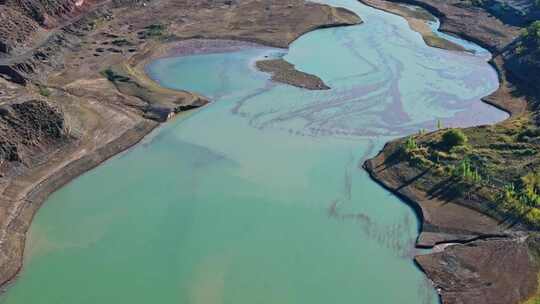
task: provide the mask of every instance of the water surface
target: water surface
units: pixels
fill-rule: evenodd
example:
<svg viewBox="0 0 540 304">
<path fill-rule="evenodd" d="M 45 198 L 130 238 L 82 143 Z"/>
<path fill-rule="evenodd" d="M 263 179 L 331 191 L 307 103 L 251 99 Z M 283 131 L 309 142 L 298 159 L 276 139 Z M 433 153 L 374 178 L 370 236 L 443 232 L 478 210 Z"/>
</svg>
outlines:
<svg viewBox="0 0 540 304">
<path fill-rule="evenodd" d="M 254 71 L 254 59 L 280 51 L 267 48 L 251 48 L 232 53 L 208 54 L 158 60 L 148 67 L 149 74 L 166 87 L 192 90 L 213 98 L 215 102 L 208 107 L 172 121 L 155 132 L 140 145 L 82 176 L 51 196 L 34 220 L 29 234 L 24 269 L 18 279 L 1 298 L 0 303 L 12 304 L 45 303 L 194 303 L 268 304 L 329 303 L 438 303 L 433 289 L 412 262 L 419 223 L 411 209 L 370 180 L 360 166 L 367 157 L 372 156 L 390 139 L 416 132 L 422 128 L 433 129 L 440 118 L 446 126 L 485 124 L 504 119 L 505 114 L 480 102 L 480 98 L 497 88 L 497 76 L 482 56 L 445 51 L 427 47 L 418 33 L 412 32 L 402 18 L 366 7 L 353 0 L 326 1 L 350 8 L 364 19 L 364 25 L 320 30 L 304 35 L 292 45 L 285 58 L 302 70 L 320 76 L 333 90 L 309 91 L 270 82 L 268 75 Z"/>
</svg>

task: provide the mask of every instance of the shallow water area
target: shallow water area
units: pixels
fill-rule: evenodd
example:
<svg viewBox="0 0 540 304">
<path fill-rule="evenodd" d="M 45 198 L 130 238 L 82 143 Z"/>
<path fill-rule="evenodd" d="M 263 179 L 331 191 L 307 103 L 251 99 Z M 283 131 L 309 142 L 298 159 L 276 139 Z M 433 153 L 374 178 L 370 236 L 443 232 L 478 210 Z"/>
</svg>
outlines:
<svg viewBox="0 0 540 304">
<path fill-rule="evenodd" d="M 418 33 L 412 32 L 402 18 L 367 7 L 353 0 L 323 1 L 354 10 L 365 20 L 363 25 L 319 30 L 306 34 L 292 44 L 284 58 L 301 70 L 321 77 L 332 89 L 325 91 L 310 91 L 271 82 L 268 75 L 254 70 L 254 59 L 282 52 L 271 48 L 249 47 L 234 52 L 210 53 L 160 59 L 148 66 L 149 75 L 164 86 L 198 92 L 213 99 L 212 104 L 192 114 L 167 123 L 135 148 L 114 158 L 98 168 L 82 176 L 51 196 L 36 216 L 29 234 L 24 269 L 19 278 L 0 299 L 0 303 L 12 304 L 43 303 L 235 303 L 377 303 L 430 304 L 438 301 L 433 289 L 412 261 L 419 222 L 411 209 L 371 180 L 360 166 L 366 158 L 375 155 L 387 140 L 427 129 L 434 129 L 440 119 L 445 126 L 465 126 L 492 123 L 507 118 L 506 114 L 481 102 L 480 98 L 497 89 L 497 76 L 484 57 L 427 47 Z"/>
<path fill-rule="evenodd" d="M 491 59 L 491 53 L 487 50 L 479 45 L 467 40 L 458 37 L 454 35 L 439 31 L 441 24 L 440 20 L 424 8 L 418 6 L 407 4 L 400 4 L 403 6 L 414 11 L 420 12 L 426 16 L 430 16 L 429 20 L 426 22 L 431 29 L 433 33 L 439 37 L 456 44 L 461 46 L 468 52 L 475 54 L 476 56 L 483 57 L 487 60 Z"/>
</svg>

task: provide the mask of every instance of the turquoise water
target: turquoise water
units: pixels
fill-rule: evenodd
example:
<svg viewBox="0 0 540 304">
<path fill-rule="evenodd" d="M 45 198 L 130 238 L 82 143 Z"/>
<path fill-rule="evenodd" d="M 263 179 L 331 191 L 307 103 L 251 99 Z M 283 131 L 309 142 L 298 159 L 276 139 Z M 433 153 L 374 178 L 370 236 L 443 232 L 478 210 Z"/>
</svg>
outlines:
<svg viewBox="0 0 540 304">
<path fill-rule="evenodd" d="M 29 233 L 24 268 L 19 278 L 0 299 L 4 304 L 53 303 L 236 303 L 381 303 L 426 304 L 437 303 L 436 293 L 412 261 L 419 223 L 411 209 L 370 180 L 361 167 L 363 161 L 377 152 L 387 140 L 423 129 L 433 129 L 440 118 L 446 126 L 484 124 L 505 119 L 505 114 L 480 102 L 479 98 L 497 88 L 497 76 L 481 56 L 451 52 L 426 47 L 419 35 L 411 31 L 403 19 L 364 6 L 352 0 L 331 2 L 355 10 L 365 21 L 364 25 L 315 31 L 303 36 L 292 45 L 285 58 L 302 70 L 320 76 L 333 90 L 309 91 L 270 82 L 268 75 L 254 71 L 254 59 L 280 51 L 267 48 L 251 48 L 232 53 L 208 54 L 158 60 L 148 67 L 149 74 L 165 86 L 196 91 L 213 98 L 216 102 L 200 110 L 167 123 L 136 147 L 82 176 L 52 195 L 36 216 Z"/>
</svg>

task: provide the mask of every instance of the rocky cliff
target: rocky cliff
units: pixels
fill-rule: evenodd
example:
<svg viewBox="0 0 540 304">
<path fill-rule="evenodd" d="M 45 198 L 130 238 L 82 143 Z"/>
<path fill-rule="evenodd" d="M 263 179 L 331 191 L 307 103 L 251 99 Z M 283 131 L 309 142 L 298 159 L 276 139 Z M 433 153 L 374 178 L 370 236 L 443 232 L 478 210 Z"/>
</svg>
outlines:
<svg viewBox="0 0 540 304">
<path fill-rule="evenodd" d="M 531 22 L 540 19 L 540 6 L 538 2 L 534 0 L 484 0 L 482 1 L 472 1 L 467 5 L 477 6 L 481 7 L 507 24 L 518 26 L 525 26 Z"/>
<path fill-rule="evenodd" d="M 0 53 L 7 54 L 18 54 L 22 53 L 29 48 L 37 45 L 46 40 L 48 36 L 58 27 L 81 15 L 95 4 L 96 0 L 5 0 L 0 5 Z"/>
<path fill-rule="evenodd" d="M 1 163 L 0 172 L 4 174 L 8 173 L 11 169 L 21 165 L 24 166 L 32 166 L 42 153 L 57 145 L 68 140 L 68 135 L 66 131 L 64 118 L 61 110 L 42 100 L 31 100 L 20 103 L 0 105 L 0 165 Z"/>
</svg>

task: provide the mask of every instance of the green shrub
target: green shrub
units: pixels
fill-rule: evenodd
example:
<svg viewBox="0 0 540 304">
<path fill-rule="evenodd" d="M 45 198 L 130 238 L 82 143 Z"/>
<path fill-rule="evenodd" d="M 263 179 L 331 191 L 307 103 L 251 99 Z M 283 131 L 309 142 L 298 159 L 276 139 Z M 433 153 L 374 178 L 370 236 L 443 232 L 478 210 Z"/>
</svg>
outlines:
<svg viewBox="0 0 540 304">
<path fill-rule="evenodd" d="M 453 169 L 452 175 L 453 175 L 462 179 L 469 182 L 478 183 L 482 182 L 482 177 L 479 173 L 478 169 L 471 166 L 471 161 L 467 158 L 459 162 L 458 166 Z"/>
<path fill-rule="evenodd" d="M 426 158 L 421 154 L 418 154 L 414 153 L 410 155 L 409 163 L 415 167 L 420 168 L 427 168 L 432 166 L 433 164 L 433 162 L 432 162 Z"/>
<path fill-rule="evenodd" d="M 511 209 L 521 211 L 531 207 L 535 209 L 540 206 L 540 174 L 534 173 L 529 173 L 521 178 L 518 188 L 513 184 L 506 185 L 504 188 L 502 193 L 499 198 L 502 203 Z M 540 224 L 540 221 L 535 222 Z"/>
<path fill-rule="evenodd" d="M 540 174 L 530 173 L 521 178 L 521 194 L 524 198 L 525 203 L 530 206 L 540 206 Z"/>
<path fill-rule="evenodd" d="M 537 225 L 540 223 L 540 209 L 536 208 L 531 208 L 527 213 L 525 217 L 526 217 L 527 222 Z M 533 303 L 540 304 L 540 298 Z"/>
<path fill-rule="evenodd" d="M 131 46 L 132 44 L 131 42 L 125 39 L 116 39 L 112 41 L 112 44 L 119 47 L 127 46 Z"/>
<path fill-rule="evenodd" d="M 115 79 L 115 74 L 111 69 L 107 69 L 103 71 L 102 70 L 101 74 L 106 77 L 109 81 L 114 81 Z"/>
<path fill-rule="evenodd" d="M 537 20 L 529 25 L 526 30 L 525 35 L 526 36 L 529 38 L 531 38 L 536 39 L 540 37 L 540 20 Z"/>
<path fill-rule="evenodd" d="M 532 128 L 530 127 L 526 129 L 518 135 L 518 140 L 521 141 L 528 141 L 528 139 L 538 137 L 540 136 L 540 128 Z"/>
<path fill-rule="evenodd" d="M 529 173 L 520 179 L 524 187 L 533 189 L 540 190 L 540 173 Z"/>
<path fill-rule="evenodd" d="M 116 81 L 123 82 L 127 82 L 131 79 L 128 77 L 126 77 L 115 73 L 112 69 L 109 68 L 101 72 L 102 75 L 112 82 L 118 82 Z"/>
<path fill-rule="evenodd" d="M 471 4 L 475 6 L 482 6 L 486 3 L 484 1 L 486 0 L 471 0 Z"/>
<path fill-rule="evenodd" d="M 396 155 L 399 159 L 404 160 L 408 160 L 410 164 L 416 167 L 426 168 L 434 165 L 432 161 L 427 158 L 428 154 L 428 147 L 422 147 L 418 145 L 414 136 L 408 136 L 402 144 L 397 151 Z"/>
<path fill-rule="evenodd" d="M 405 143 L 405 148 L 406 152 L 408 152 L 410 151 L 418 148 L 418 146 L 414 137 L 410 136 L 412 137 L 408 137 Z"/>
<path fill-rule="evenodd" d="M 467 136 L 460 130 L 458 129 L 451 129 L 447 131 L 442 135 L 442 143 L 441 141 L 442 146 L 448 150 L 449 150 L 454 147 L 458 146 L 462 146 L 466 144 L 467 144 L 468 140 Z"/>
<path fill-rule="evenodd" d="M 521 46 L 525 52 L 530 52 L 537 56 L 540 54 L 540 20 L 531 23 L 522 34 L 522 42 Z"/>
<path fill-rule="evenodd" d="M 41 85 L 38 85 L 39 93 L 41 95 L 45 97 L 49 97 L 51 95 L 51 91 L 45 86 Z"/>
<path fill-rule="evenodd" d="M 538 153 L 537 150 L 529 148 L 525 148 L 527 149 L 516 150 L 512 150 L 512 154 L 516 156 L 532 156 Z"/>
<path fill-rule="evenodd" d="M 166 30 L 166 26 L 162 24 L 158 23 L 145 27 L 144 31 L 139 33 L 141 39 L 142 38 L 161 38 L 164 34 Z"/>
</svg>

